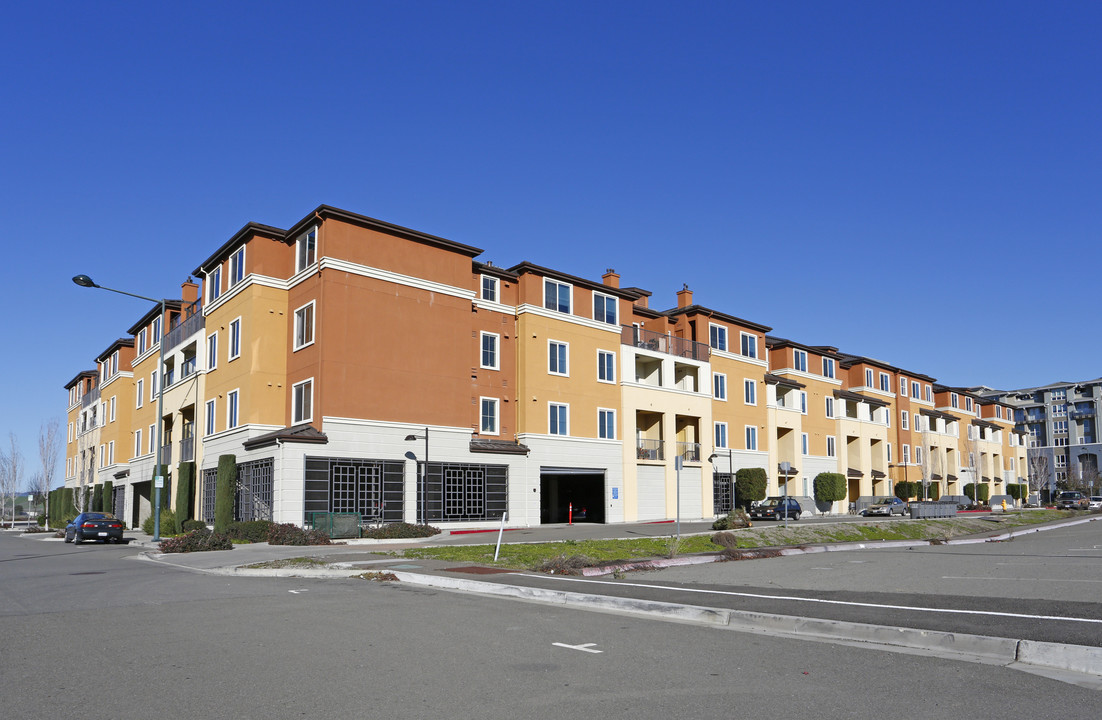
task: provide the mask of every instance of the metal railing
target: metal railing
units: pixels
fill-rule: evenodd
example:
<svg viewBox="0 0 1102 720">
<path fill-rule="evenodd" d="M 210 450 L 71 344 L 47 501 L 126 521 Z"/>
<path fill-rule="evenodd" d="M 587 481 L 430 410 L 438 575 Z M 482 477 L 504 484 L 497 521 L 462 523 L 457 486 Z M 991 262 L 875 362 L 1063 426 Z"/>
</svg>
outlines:
<svg viewBox="0 0 1102 720">
<path fill-rule="evenodd" d="M 663 444 L 661 440 L 644 439 L 640 439 L 637 444 L 637 459 L 644 460 L 652 460 L 659 461 L 664 460 Z"/>
<path fill-rule="evenodd" d="M 166 350 L 174 347 L 188 337 L 205 327 L 205 319 L 201 311 L 201 301 L 197 300 L 183 308 L 185 319 L 166 333 L 164 337 Z"/>
<path fill-rule="evenodd" d="M 622 344 L 667 354 L 699 360 L 707 360 L 710 354 L 710 348 L 706 344 L 647 330 L 633 326 L 623 326 L 621 336 Z"/>
<path fill-rule="evenodd" d="M 700 462 L 701 455 L 699 443 L 678 441 L 677 448 L 678 455 L 686 462 Z"/>
<path fill-rule="evenodd" d="M 99 386 L 97 386 L 84 394 L 81 399 L 82 408 L 86 408 L 98 401 L 101 396 L 101 392 Z"/>
<path fill-rule="evenodd" d="M 172 444 L 168 443 L 161 447 L 160 458 L 159 464 L 164 465 L 170 465 L 172 462 Z"/>
<path fill-rule="evenodd" d="M 180 461 L 183 462 L 193 461 L 195 452 L 195 437 L 186 437 L 181 440 L 180 457 Z"/>
</svg>

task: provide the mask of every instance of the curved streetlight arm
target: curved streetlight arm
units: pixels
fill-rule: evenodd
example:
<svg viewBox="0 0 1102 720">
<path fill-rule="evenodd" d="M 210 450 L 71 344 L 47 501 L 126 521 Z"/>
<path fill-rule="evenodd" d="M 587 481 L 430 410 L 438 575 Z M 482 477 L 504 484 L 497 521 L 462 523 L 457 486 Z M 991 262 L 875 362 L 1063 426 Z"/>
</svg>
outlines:
<svg viewBox="0 0 1102 720">
<path fill-rule="evenodd" d="M 164 301 L 144 296 L 110 288 L 96 284 L 89 276 L 81 274 L 73 277 L 72 279 L 74 283 L 82 287 L 91 287 L 105 290 L 156 303 L 161 303 Z"/>
</svg>

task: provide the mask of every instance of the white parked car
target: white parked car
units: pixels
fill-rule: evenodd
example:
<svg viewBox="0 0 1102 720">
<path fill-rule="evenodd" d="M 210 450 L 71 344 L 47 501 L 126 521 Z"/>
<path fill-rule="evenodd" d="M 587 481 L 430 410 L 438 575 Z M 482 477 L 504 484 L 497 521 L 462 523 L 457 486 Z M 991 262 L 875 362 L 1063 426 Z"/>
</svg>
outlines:
<svg viewBox="0 0 1102 720">
<path fill-rule="evenodd" d="M 1092 495 L 1089 499 L 1088 507 L 1091 509 L 1102 509 L 1102 495 Z"/>
</svg>

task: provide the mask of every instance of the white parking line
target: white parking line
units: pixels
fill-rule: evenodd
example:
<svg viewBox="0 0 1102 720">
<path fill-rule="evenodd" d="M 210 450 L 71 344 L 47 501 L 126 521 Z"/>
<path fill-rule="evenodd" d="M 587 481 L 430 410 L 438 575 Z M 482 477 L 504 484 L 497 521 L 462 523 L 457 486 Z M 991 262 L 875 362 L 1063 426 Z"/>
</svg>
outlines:
<svg viewBox="0 0 1102 720">
<path fill-rule="evenodd" d="M 958 614 L 1042 620 L 1050 620 L 1098 624 L 1102 624 L 1102 619 L 1041 615 L 973 610 L 922 607 L 832 600 L 794 596 L 784 596 L 728 591 L 708 590 L 706 589 L 608 581 L 559 576 L 552 578 L 559 581 L 634 587 L 726 596 L 773 600 L 779 600 L 825 604 L 945 614 Z M 547 575 L 520 574 L 520 576 L 544 579 L 550 579 Z"/>
<path fill-rule="evenodd" d="M 943 579 L 980 580 L 1008 581 L 1013 582 L 1021 582 L 1022 578 L 1008 578 L 986 577 L 964 576 L 942 576 Z M 1056 579 L 1034 578 L 1029 578 L 1029 582 L 1042 582 L 1065 583 L 1073 582 L 1098 583 L 1102 583 L 1102 580 L 1074 579 Z"/>
<path fill-rule="evenodd" d="M 591 653 L 598 654 L 602 653 L 604 651 L 592 649 L 592 647 L 597 643 L 589 643 L 578 645 L 570 645 L 568 644 L 555 642 L 551 645 L 569 649 L 578 650 Z"/>
</svg>

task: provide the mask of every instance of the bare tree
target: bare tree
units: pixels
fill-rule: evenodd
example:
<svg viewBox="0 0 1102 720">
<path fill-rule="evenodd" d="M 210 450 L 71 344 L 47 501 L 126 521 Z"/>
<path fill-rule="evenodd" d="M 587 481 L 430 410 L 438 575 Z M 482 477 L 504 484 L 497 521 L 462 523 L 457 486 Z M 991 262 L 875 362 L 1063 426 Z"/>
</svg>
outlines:
<svg viewBox="0 0 1102 720">
<path fill-rule="evenodd" d="M 39 503 L 44 501 L 47 521 L 46 529 L 49 529 L 48 523 L 49 511 L 49 493 L 53 486 L 59 458 L 63 450 L 63 438 L 60 421 L 55 418 L 41 426 L 38 440 L 39 456 L 42 467 L 40 472 L 34 475 L 31 488 L 32 492 L 40 498 Z"/>
<path fill-rule="evenodd" d="M 12 526 L 14 526 L 15 508 L 15 495 L 22 480 L 23 469 L 22 458 L 17 439 L 14 433 L 9 433 L 9 449 L 0 460 L 0 492 L 5 497 L 12 497 Z"/>
<path fill-rule="evenodd" d="M 920 445 L 916 445 L 916 454 L 921 449 L 921 456 L 919 462 L 921 470 L 921 487 L 918 495 L 923 500 L 928 500 L 930 496 L 929 488 L 932 484 L 939 486 L 938 496 L 942 494 L 940 490 L 940 481 L 932 479 L 934 474 L 940 474 L 941 464 L 941 458 L 937 448 L 933 444 L 930 429 L 931 418 L 915 415 L 916 430 L 919 423 L 923 422 L 923 430 L 920 434 Z"/>
<path fill-rule="evenodd" d="M 1027 452 L 1029 471 L 1027 480 L 1031 492 L 1036 492 L 1039 494 L 1042 489 L 1049 486 L 1051 477 L 1050 472 L 1051 472 L 1049 458 L 1043 451 L 1037 448 L 1028 448 Z"/>
</svg>

